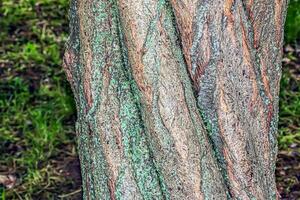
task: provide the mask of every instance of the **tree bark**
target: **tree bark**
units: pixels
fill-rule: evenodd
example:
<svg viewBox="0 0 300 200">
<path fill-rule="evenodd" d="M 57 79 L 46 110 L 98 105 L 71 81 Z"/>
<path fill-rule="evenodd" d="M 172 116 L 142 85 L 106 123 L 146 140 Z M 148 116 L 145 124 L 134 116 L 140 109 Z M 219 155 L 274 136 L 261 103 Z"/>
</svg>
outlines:
<svg viewBox="0 0 300 200">
<path fill-rule="evenodd" d="M 287 0 L 217 0 L 213 1 L 207 0 L 117 0 L 72 0 L 70 11 L 70 34 L 64 58 L 64 68 L 74 94 L 78 111 L 76 128 L 85 199 L 264 199 L 278 199 L 274 175 L 277 150 L 276 137 L 277 131 L 278 95 L 281 67 L 283 28 L 287 4 Z"/>
</svg>

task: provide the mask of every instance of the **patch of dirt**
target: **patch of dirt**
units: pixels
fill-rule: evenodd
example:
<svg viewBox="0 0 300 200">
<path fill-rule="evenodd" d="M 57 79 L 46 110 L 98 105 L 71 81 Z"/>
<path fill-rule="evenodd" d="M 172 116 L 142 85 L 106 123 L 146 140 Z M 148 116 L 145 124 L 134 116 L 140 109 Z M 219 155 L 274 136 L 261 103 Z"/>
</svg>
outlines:
<svg viewBox="0 0 300 200">
<path fill-rule="evenodd" d="M 73 156 L 75 157 L 68 157 L 62 160 L 55 160 L 52 162 L 56 162 L 57 167 L 60 174 L 62 176 L 66 178 L 66 182 L 63 183 L 59 185 L 57 185 L 57 188 L 61 188 L 60 192 L 58 193 L 58 197 L 65 199 L 76 200 L 81 200 L 82 198 L 81 180 L 80 165 L 79 160 L 77 156 Z"/>
<path fill-rule="evenodd" d="M 293 200 L 300 199 L 300 154 L 299 152 L 300 148 L 298 147 L 293 147 L 295 148 L 291 148 L 287 151 L 280 151 L 278 155 L 276 174 L 277 182 L 277 189 L 281 196 L 281 199 L 286 200 Z"/>
</svg>

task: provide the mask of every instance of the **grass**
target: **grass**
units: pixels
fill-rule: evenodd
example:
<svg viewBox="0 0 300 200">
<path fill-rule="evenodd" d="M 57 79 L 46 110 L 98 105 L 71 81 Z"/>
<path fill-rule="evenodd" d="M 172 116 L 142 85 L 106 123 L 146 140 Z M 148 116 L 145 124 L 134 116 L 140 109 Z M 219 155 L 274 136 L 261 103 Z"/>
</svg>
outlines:
<svg viewBox="0 0 300 200">
<path fill-rule="evenodd" d="M 299 72 L 293 72 L 295 67 L 288 64 L 284 66 L 281 82 L 280 100 L 279 127 L 279 132 L 278 143 L 280 149 L 287 149 L 290 145 L 295 144 L 300 144 L 300 89 Z M 287 56 L 291 58 L 291 64 L 293 61 L 297 62 L 296 58 L 290 55 Z M 300 60 L 298 57 L 298 63 Z"/>
<path fill-rule="evenodd" d="M 300 94 L 299 69 L 297 70 L 297 65 L 299 67 L 300 63 L 299 52 L 297 58 L 296 52 L 286 52 L 285 57 L 290 61 L 284 64 L 283 69 L 283 73 L 281 81 L 280 91 L 279 116 L 279 134 L 278 139 L 279 149 L 286 150 L 290 145 L 295 144 L 300 144 Z M 285 28 L 285 42 L 290 43 L 294 45 L 299 45 L 300 35 L 300 0 L 290 0 L 286 21 Z"/>
<path fill-rule="evenodd" d="M 0 156 L 1 166 L 11 166 L 10 170 L 16 171 L 18 177 L 21 181 L 14 191 L 7 193 L 13 196 L 17 195 L 30 199 L 31 195 L 40 192 L 53 183 L 57 178 L 61 179 L 60 176 L 55 175 L 55 168 L 48 163 L 51 157 L 58 156 L 60 152 L 58 147 L 62 145 L 66 145 L 73 142 L 70 137 L 73 130 L 70 125 L 68 128 L 64 125 L 64 120 L 74 112 L 72 101 L 72 96 L 68 95 L 64 89 L 59 86 L 59 83 L 54 84 L 55 89 L 49 84 L 41 84 L 37 91 L 31 93 L 27 84 L 22 79 L 15 77 L 4 84 L 8 87 L 0 89 L 7 91 L 0 94 L 0 108 L 1 112 L 0 121 L 3 126 L 0 129 L 1 134 L 0 137 L 0 148 L 4 150 Z"/>
<path fill-rule="evenodd" d="M 0 25 L 1 29 L 0 34 L 1 45 L 0 50 L 0 134 L 0 172 L 15 174 L 18 181 L 15 187 L 11 190 L 0 189 L 2 199 L 48 199 L 56 198 L 65 192 L 63 187 L 70 189 L 71 185 L 59 170 L 63 169 L 62 165 L 58 166 L 57 163 L 65 157 L 75 157 L 73 121 L 72 117 L 75 112 L 72 95 L 61 67 L 61 59 L 68 26 L 66 16 L 68 1 L 64 0 L 20 0 L 16 1 L 2 0 L 0 10 Z"/>
<path fill-rule="evenodd" d="M 67 18 L 68 0 L 1 0 L 0 5 L 0 117 L 0 173 L 7 173 L 16 175 L 18 181 L 13 189 L 8 190 L 0 186 L 0 199 L 58 199 L 60 195 L 66 196 L 70 193 L 78 191 L 80 184 L 80 176 L 70 179 L 66 173 L 76 157 L 74 133 L 73 125 L 75 112 L 73 98 L 61 66 L 61 60 L 67 33 Z M 280 96 L 279 145 L 280 149 L 286 149 L 294 143 L 300 144 L 300 99 L 299 82 L 292 73 L 289 66 L 284 67 Z M 300 6 L 298 0 L 291 0 L 286 26 L 286 41 L 292 43 L 299 37 L 300 31 Z M 295 55 L 289 54 L 289 59 L 295 62 Z"/>
<path fill-rule="evenodd" d="M 288 11 L 286 19 L 285 27 L 286 39 L 285 37 L 286 42 L 291 43 L 293 43 L 295 40 L 300 38 L 300 0 L 290 0 Z"/>
</svg>

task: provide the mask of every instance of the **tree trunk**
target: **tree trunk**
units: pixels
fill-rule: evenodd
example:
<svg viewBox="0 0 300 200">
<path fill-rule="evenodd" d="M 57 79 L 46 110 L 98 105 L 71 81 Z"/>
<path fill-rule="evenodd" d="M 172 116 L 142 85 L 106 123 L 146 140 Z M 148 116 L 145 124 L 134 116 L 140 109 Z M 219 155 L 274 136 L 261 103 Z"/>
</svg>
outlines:
<svg viewBox="0 0 300 200">
<path fill-rule="evenodd" d="M 274 176 L 277 148 L 276 144 L 279 82 L 281 74 L 283 27 L 288 0 L 169 0 L 93 0 L 72 0 L 70 12 L 70 37 L 67 44 L 64 60 L 64 67 L 75 96 L 78 113 L 76 127 L 83 182 L 84 199 L 91 199 L 266 199 L 278 198 Z"/>
</svg>

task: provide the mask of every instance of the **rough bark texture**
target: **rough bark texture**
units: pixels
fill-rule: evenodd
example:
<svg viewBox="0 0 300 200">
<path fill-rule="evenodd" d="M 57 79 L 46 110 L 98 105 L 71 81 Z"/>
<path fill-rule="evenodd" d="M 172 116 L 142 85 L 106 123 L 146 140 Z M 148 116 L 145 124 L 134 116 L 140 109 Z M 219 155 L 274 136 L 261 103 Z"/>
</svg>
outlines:
<svg viewBox="0 0 300 200">
<path fill-rule="evenodd" d="M 283 37 L 283 27 L 287 4 L 286 0 L 169 0 L 72 0 L 70 12 L 70 35 L 64 58 L 64 67 L 75 96 L 78 114 L 76 128 L 83 180 L 84 198 L 89 199 L 271 199 L 277 198 L 274 173 L 277 149 L 276 142 L 279 82 L 281 73 L 281 49 Z"/>
</svg>

